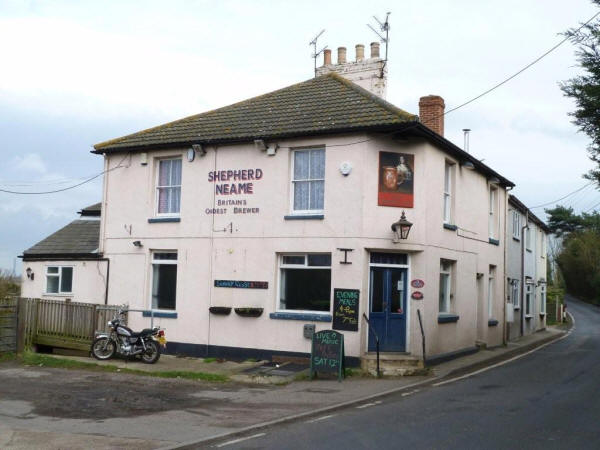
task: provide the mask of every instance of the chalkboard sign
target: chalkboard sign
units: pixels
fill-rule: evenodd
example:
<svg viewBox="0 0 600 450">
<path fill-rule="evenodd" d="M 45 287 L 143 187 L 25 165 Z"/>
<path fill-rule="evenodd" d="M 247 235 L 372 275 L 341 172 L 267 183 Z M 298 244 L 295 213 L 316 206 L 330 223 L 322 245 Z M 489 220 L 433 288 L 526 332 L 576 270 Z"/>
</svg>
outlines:
<svg viewBox="0 0 600 450">
<path fill-rule="evenodd" d="M 358 331 L 359 309 L 359 290 L 353 289 L 342 289 L 334 288 L 334 298 L 333 321 L 332 328 L 337 330 L 354 331 Z"/>
<path fill-rule="evenodd" d="M 317 372 L 328 373 L 337 373 L 339 382 L 344 376 L 344 335 L 338 332 L 331 330 L 324 330 L 313 334 L 312 341 L 311 359 L 310 366 L 310 377 L 313 378 Z"/>
</svg>

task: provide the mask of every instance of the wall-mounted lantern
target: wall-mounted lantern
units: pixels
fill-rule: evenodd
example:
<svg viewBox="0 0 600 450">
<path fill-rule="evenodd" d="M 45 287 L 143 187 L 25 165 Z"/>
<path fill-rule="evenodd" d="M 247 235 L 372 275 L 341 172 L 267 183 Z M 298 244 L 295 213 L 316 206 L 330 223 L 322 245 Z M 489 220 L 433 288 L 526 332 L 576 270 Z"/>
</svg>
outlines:
<svg viewBox="0 0 600 450">
<path fill-rule="evenodd" d="M 34 280 L 34 274 L 31 268 L 29 266 L 26 270 L 26 275 L 28 279 L 33 280 Z"/>
<path fill-rule="evenodd" d="M 142 241 L 137 240 L 132 242 L 135 247 L 141 248 L 143 246 L 141 242 Z"/>
<path fill-rule="evenodd" d="M 405 213 L 406 212 L 402 211 L 401 218 L 396 222 L 391 225 L 391 228 L 395 235 L 394 242 L 398 242 L 401 238 L 403 240 L 407 239 L 408 235 L 413 224 L 406 219 Z"/>
</svg>

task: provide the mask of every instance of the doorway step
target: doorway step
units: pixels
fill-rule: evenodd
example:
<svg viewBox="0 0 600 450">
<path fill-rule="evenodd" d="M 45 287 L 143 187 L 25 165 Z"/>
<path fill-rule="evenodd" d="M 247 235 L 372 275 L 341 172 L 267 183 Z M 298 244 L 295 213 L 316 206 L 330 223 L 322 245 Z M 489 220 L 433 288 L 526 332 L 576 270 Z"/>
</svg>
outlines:
<svg viewBox="0 0 600 450">
<path fill-rule="evenodd" d="M 380 353 L 380 371 L 383 376 L 402 376 L 423 375 L 428 371 L 424 366 L 421 358 L 405 353 Z M 377 356 L 375 352 L 368 352 L 361 357 L 361 368 L 366 371 L 375 376 L 377 375 Z"/>
</svg>

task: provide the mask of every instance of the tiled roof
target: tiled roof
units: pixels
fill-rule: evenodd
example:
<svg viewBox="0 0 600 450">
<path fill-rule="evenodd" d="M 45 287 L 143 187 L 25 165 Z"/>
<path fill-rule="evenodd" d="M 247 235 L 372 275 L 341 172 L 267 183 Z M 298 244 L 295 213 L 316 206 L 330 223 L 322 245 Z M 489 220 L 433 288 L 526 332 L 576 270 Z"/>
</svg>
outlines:
<svg viewBox="0 0 600 450">
<path fill-rule="evenodd" d="M 528 214 L 529 219 L 533 222 L 537 224 L 542 230 L 548 234 L 551 232 L 547 224 L 546 224 L 527 208 L 527 206 L 520 201 L 516 196 L 510 194 L 508 198 L 509 203 L 524 214 Z"/>
<path fill-rule="evenodd" d="M 330 73 L 282 89 L 214 110 L 189 117 L 95 145 L 95 153 L 102 153 L 127 149 L 140 149 L 180 144 L 232 142 L 246 141 L 261 138 L 274 138 L 359 130 L 385 129 L 404 123 L 418 121 L 418 117 L 400 109 L 351 82 L 334 73 Z"/>
<path fill-rule="evenodd" d="M 86 255 L 93 256 L 99 256 L 98 252 L 99 242 L 100 220 L 76 220 L 34 245 L 23 253 L 23 258 L 49 256 L 82 256 Z"/>
</svg>

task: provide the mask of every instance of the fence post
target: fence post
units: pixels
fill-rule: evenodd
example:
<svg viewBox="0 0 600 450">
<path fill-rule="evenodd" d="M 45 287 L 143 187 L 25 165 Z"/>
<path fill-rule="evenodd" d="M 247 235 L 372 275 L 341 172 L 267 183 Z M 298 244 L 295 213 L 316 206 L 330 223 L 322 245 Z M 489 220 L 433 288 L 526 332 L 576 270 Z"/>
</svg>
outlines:
<svg viewBox="0 0 600 450">
<path fill-rule="evenodd" d="M 25 332 L 26 318 L 26 299 L 18 297 L 17 302 L 17 331 L 16 335 L 17 349 L 17 353 L 20 354 L 24 352 L 25 346 L 25 342 L 26 336 Z"/>
</svg>

